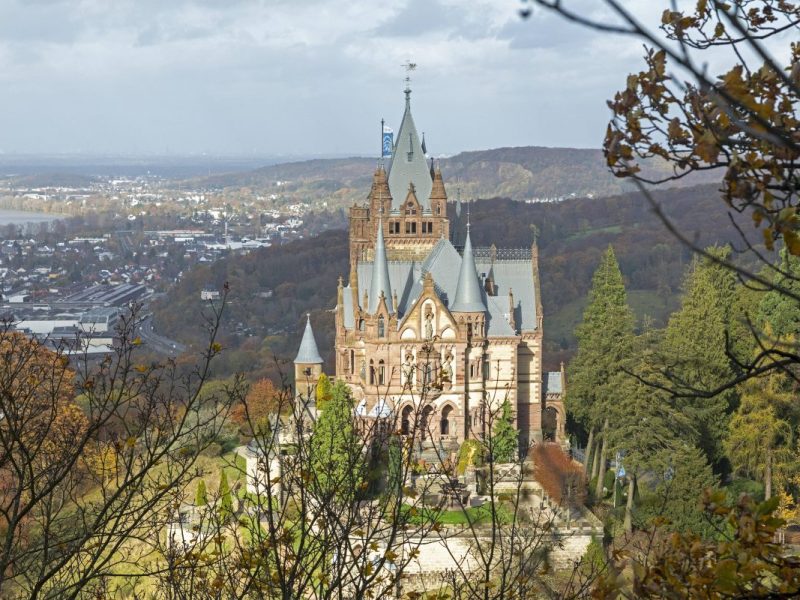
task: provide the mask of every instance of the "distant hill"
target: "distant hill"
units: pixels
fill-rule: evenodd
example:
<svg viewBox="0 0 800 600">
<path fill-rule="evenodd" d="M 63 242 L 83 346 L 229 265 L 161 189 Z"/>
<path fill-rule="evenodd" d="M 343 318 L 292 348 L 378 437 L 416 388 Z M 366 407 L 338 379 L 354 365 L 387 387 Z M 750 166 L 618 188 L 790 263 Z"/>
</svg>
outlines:
<svg viewBox="0 0 800 600">
<path fill-rule="evenodd" d="M 473 243 L 480 246 L 494 243 L 499 247 L 530 247 L 533 224 L 538 229 L 542 288 L 545 317 L 545 361 L 547 368 L 557 368 L 559 361 L 568 359 L 575 350 L 574 326 L 580 321 L 592 274 L 609 243 L 614 246 L 629 292 L 629 300 L 641 323 L 646 314 L 659 327 L 677 305 L 683 274 L 692 254 L 664 229 L 644 198 L 635 193 L 597 199 L 575 199 L 553 204 L 527 204 L 504 199 L 481 200 L 471 205 Z M 231 303 L 226 313 L 223 340 L 228 349 L 217 369 L 225 374 L 240 370 L 275 376 L 277 371 L 271 354 L 290 362 L 298 345 L 306 312 L 311 312 L 319 345 L 328 369 L 332 367 L 333 321 L 337 276 L 347 276 L 348 260 L 347 232 L 330 230 L 316 238 L 299 240 L 280 247 L 265 248 L 246 256 L 235 256 L 191 270 L 156 308 L 156 326 L 161 332 L 184 342 L 197 344 L 203 336 L 198 317 L 203 307 L 199 293 L 207 284 L 219 288 L 227 280 L 231 285 Z M 739 241 L 714 185 L 659 191 L 654 195 L 677 226 L 701 245 Z M 290 365 L 287 361 L 283 368 L 288 373 Z"/>
<path fill-rule="evenodd" d="M 474 198 L 503 197 L 519 200 L 564 197 L 608 196 L 632 191 L 631 183 L 612 176 L 607 167 L 601 149 L 589 149 L 533 147 L 514 147 L 465 152 L 439 160 L 451 200 L 456 197 L 458 188 L 463 199 Z M 319 159 L 273 165 L 251 171 L 218 175 L 195 180 L 196 184 L 216 188 L 246 188 L 267 189 L 308 201 L 326 200 L 330 203 L 344 205 L 363 198 L 369 189 L 372 173 L 377 163 L 377 159 L 354 157 L 335 159 Z M 719 179 L 719 174 L 703 174 L 674 183 L 678 186 L 693 185 Z M 666 164 L 653 162 L 649 167 L 649 175 L 667 174 Z"/>
<path fill-rule="evenodd" d="M 54 172 L 50 173 L 44 173 L 20 175 L 9 176 L 5 178 L 16 187 L 39 188 L 56 187 L 65 188 L 84 189 L 89 187 L 98 180 L 96 177 L 87 176 L 75 173 L 59 172 Z"/>
</svg>

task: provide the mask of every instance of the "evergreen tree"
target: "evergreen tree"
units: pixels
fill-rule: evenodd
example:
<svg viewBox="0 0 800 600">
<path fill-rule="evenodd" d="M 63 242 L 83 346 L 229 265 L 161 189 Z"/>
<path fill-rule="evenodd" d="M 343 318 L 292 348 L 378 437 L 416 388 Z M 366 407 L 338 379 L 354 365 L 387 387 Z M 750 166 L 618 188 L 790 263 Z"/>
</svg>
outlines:
<svg viewBox="0 0 800 600">
<path fill-rule="evenodd" d="M 794 298 L 774 289 L 764 295 L 759 307 L 759 325 L 767 324 L 771 335 L 779 339 L 796 338 L 800 332 L 800 305 Z M 781 252 L 778 267 L 781 271 L 775 273 L 773 279 L 776 287 L 785 289 L 800 296 L 800 260 L 783 249 Z"/>
<path fill-rule="evenodd" d="M 226 472 L 223 468 L 221 475 L 219 488 L 220 508 L 219 512 L 221 520 L 224 522 L 229 520 L 233 515 L 233 503 L 231 491 Z"/>
<path fill-rule="evenodd" d="M 506 398 L 502 406 L 502 414 L 494 423 L 491 440 L 492 444 L 492 452 L 494 461 L 502 463 L 512 462 L 518 458 L 519 454 L 518 430 L 514 429 L 510 401 Z"/>
<path fill-rule="evenodd" d="M 740 404 L 730 421 L 729 434 L 724 445 L 735 471 L 763 481 L 766 500 L 773 496 L 773 484 L 777 481 L 779 490 L 797 469 L 798 461 L 794 451 L 796 442 L 795 436 L 799 416 L 794 395 L 790 393 L 782 375 L 774 374 L 764 378 L 749 380 L 745 385 Z"/>
<path fill-rule="evenodd" d="M 366 466 L 362 450 L 362 443 L 354 427 L 353 402 L 349 389 L 342 381 L 337 381 L 332 388 L 330 397 L 316 422 L 310 442 L 310 450 L 311 466 L 323 497 L 333 496 L 344 499 L 352 499 L 362 483 Z"/>
<path fill-rule="evenodd" d="M 730 343 L 732 316 L 735 298 L 736 279 L 732 272 L 707 260 L 695 260 L 691 266 L 685 281 L 681 308 L 671 316 L 667 326 L 662 347 L 663 372 L 677 399 L 677 406 L 693 423 L 695 430 L 692 442 L 704 451 L 709 462 L 719 468 L 723 453 L 723 441 L 728 429 L 729 414 L 735 405 L 737 396 L 735 389 L 730 388 L 711 397 L 705 395 L 732 381 L 737 374 L 729 353 L 735 351 Z M 716 247 L 708 250 L 722 257 L 727 257 L 730 250 Z"/>
<path fill-rule="evenodd" d="M 578 350 L 569 367 L 566 400 L 566 407 L 572 418 L 588 432 L 587 456 L 594 454 L 594 463 L 598 465 L 596 494 L 601 495 L 607 455 L 607 436 L 602 439 L 603 448 L 597 450 L 598 441 L 596 437 L 607 425 L 607 409 L 615 394 L 611 381 L 620 371 L 622 365 L 630 356 L 633 337 L 634 317 L 627 303 L 623 279 L 613 249 L 610 245 L 593 277 L 588 304 L 583 316 L 583 321 L 576 330 Z"/>
<path fill-rule="evenodd" d="M 628 360 L 612 380 L 616 394 L 614 400 L 606 406 L 609 425 L 607 435 L 610 455 L 622 457 L 628 481 L 628 494 L 625 513 L 625 526 L 627 531 L 631 531 L 633 525 L 634 493 L 640 475 L 664 471 L 663 460 L 683 444 L 679 438 L 692 428 L 684 416 L 676 409 L 670 397 L 657 387 L 644 383 L 655 378 L 653 355 L 656 339 L 655 332 L 647 331 L 634 341 L 635 357 Z"/>
<path fill-rule="evenodd" d="M 322 409 L 330 399 L 332 394 L 332 387 L 329 379 L 325 373 L 321 373 L 318 379 L 315 391 L 316 403 L 318 409 Z"/>
<path fill-rule="evenodd" d="M 207 503 L 207 496 L 206 485 L 204 479 L 200 479 L 197 487 L 195 499 L 195 506 L 205 506 Z"/>
<path fill-rule="evenodd" d="M 651 463 L 648 488 L 641 491 L 641 503 L 636 512 L 636 521 L 639 526 L 648 528 L 657 522 L 667 530 L 685 533 L 696 533 L 707 539 L 715 534 L 712 524 L 703 513 L 701 499 L 704 490 L 717 487 L 718 479 L 714 474 L 702 450 L 690 444 L 678 441 L 672 448 L 659 454 Z"/>
</svg>

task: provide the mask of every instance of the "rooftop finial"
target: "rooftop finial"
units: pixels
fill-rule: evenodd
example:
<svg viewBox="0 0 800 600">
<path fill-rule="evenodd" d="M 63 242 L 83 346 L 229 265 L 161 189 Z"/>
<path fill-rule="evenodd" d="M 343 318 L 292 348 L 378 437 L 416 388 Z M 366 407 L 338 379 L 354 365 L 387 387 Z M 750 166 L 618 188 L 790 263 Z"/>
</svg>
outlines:
<svg viewBox="0 0 800 600">
<path fill-rule="evenodd" d="M 406 96 L 406 103 L 410 105 L 410 99 L 411 89 L 410 85 L 411 81 L 410 73 L 417 68 L 417 64 L 407 60 L 402 66 L 406 71 L 405 84 L 405 88 L 404 92 Z"/>
</svg>

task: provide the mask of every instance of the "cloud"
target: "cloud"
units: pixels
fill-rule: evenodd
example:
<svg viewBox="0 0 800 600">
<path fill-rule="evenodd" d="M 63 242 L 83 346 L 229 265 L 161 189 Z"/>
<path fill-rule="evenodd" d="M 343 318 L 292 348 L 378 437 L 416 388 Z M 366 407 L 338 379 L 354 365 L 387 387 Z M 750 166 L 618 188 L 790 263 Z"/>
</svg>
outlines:
<svg viewBox="0 0 800 600">
<path fill-rule="evenodd" d="M 388 4 L 365 0 L 37 0 L 4 0 L 0 5 L 0 144 L 7 151 L 44 152 L 190 152 L 278 154 L 359 153 L 373 151 L 375 123 L 383 116 L 394 121 L 402 112 L 403 63 L 410 58 L 420 65 L 413 82 L 415 118 L 439 152 L 505 145 L 534 144 L 597 146 L 605 126 L 605 101 L 642 54 L 637 43 L 595 35 L 542 13 L 522 22 L 515 0 L 397 0 Z"/>
</svg>

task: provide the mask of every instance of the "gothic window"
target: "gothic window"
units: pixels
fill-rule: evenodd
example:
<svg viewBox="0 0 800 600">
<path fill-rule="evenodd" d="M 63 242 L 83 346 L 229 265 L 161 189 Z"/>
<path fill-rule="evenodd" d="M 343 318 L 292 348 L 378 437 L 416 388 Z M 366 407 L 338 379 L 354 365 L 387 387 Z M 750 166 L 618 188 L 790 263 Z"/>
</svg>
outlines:
<svg viewBox="0 0 800 600">
<path fill-rule="evenodd" d="M 385 364 L 383 359 L 379 360 L 378 375 L 378 381 L 379 385 L 384 385 L 385 383 Z"/>
<path fill-rule="evenodd" d="M 375 372 L 374 361 L 370 359 L 369 374 L 369 381 L 370 385 L 374 385 L 375 383 Z"/>
<path fill-rule="evenodd" d="M 360 319 L 358 325 L 358 329 L 360 332 L 364 332 L 365 330 L 365 323 L 363 319 Z"/>
<path fill-rule="evenodd" d="M 389 224 L 389 233 L 392 234 L 399 234 L 400 232 L 400 222 L 396 221 L 391 221 Z"/>
<path fill-rule="evenodd" d="M 382 338 L 385 337 L 385 321 L 383 316 L 381 315 L 378 319 L 378 337 Z"/>
<path fill-rule="evenodd" d="M 406 234 L 416 234 L 417 230 L 417 223 L 415 222 L 406 222 L 405 226 L 405 230 Z"/>
<path fill-rule="evenodd" d="M 427 234 L 432 234 L 433 232 L 433 223 L 431 222 L 427 222 L 427 221 L 422 223 L 422 233 Z"/>
</svg>

